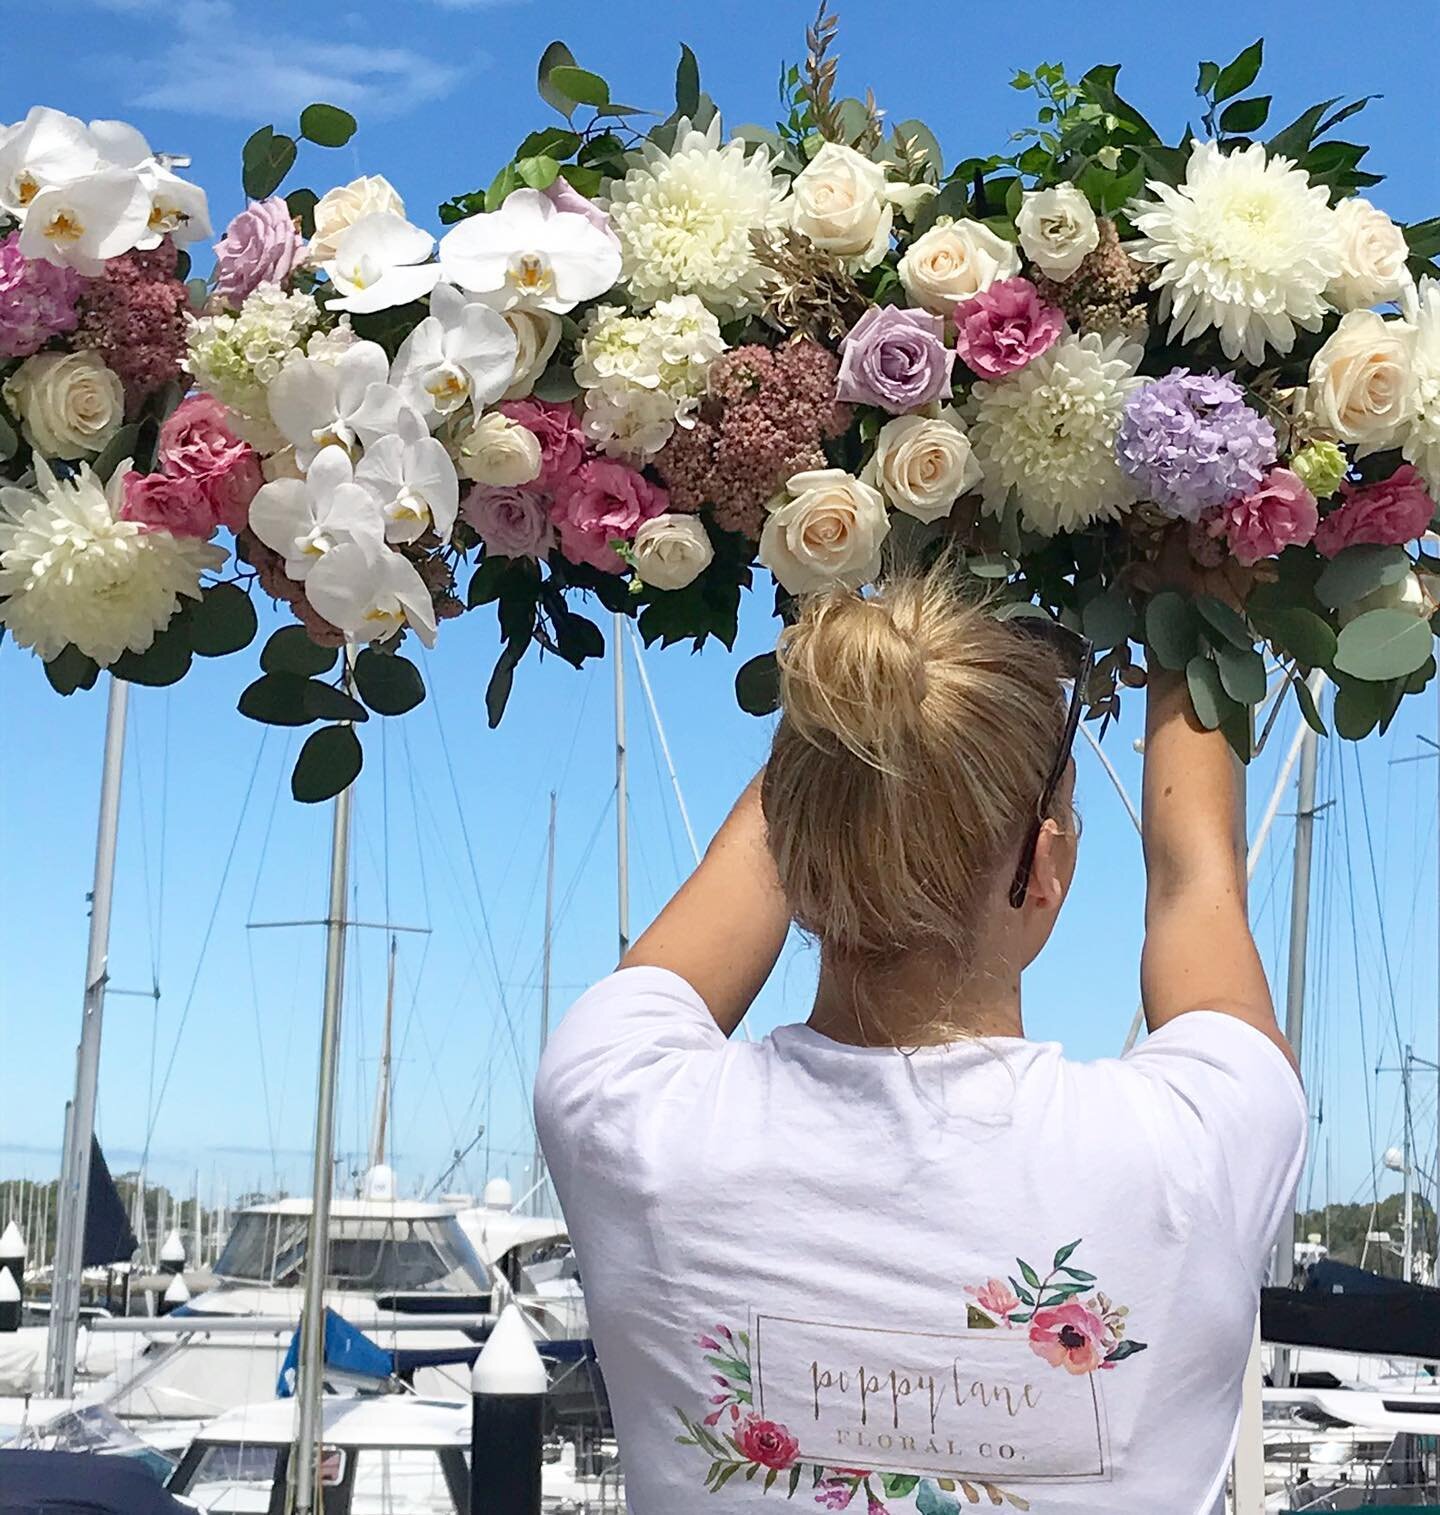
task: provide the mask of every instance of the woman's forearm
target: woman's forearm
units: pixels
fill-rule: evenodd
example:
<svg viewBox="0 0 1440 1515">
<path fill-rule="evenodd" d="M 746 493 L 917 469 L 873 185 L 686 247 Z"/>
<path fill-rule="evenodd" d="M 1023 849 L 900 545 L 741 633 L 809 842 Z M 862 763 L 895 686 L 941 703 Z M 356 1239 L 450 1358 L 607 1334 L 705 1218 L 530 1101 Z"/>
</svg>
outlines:
<svg viewBox="0 0 1440 1515">
<path fill-rule="evenodd" d="M 773 969 L 785 940 L 791 920 L 766 841 L 758 777 L 743 793 L 692 875 L 627 953 L 621 967 L 653 966 L 671 969 L 696 989 L 726 1036 L 736 1028 Z"/>
</svg>

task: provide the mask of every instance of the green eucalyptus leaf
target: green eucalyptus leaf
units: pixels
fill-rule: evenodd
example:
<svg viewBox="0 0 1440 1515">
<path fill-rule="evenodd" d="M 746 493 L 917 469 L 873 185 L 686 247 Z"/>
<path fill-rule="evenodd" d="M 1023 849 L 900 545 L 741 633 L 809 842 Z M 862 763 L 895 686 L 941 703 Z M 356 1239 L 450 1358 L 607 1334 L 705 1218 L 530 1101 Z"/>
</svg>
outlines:
<svg viewBox="0 0 1440 1515">
<path fill-rule="evenodd" d="M 1185 669 L 1187 684 L 1197 718 L 1207 730 L 1219 729 L 1233 709 L 1233 703 L 1223 688 L 1217 663 L 1203 654 L 1198 654 L 1190 659 Z"/>
<path fill-rule="evenodd" d="M 1082 613 L 1083 632 L 1094 644 L 1097 649 L 1108 649 L 1125 643 L 1132 633 L 1135 621 L 1134 609 L 1123 590 L 1113 587 L 1108 591 L 1089 600 Z"/>
<path fill-rule="evenodd" d="M 299 120 L 301 135 L 307 140 L 322 147 L 339 148 L 348 143 L 357 129 L 358 123 L 353 115 L 339 107 L 324 103 L 313 103 L 302 110 Z"/>
<path fill-rule="evenodd" d="M 1405 609 L 1377 609 L 1361 615 L 1341 629 L 1335 660 L 1336 669 L 1354 678 L 1374 682 L 1407 677 L 1421 668 L 1432 653 L 1433 636 L 1428 622 Z"/>
<path fill-rule="evenodd" d="M 301 803 L 317 803 L 334 797 L 350 786 L 359 774 L 363 764 L 363 749 L 352 727 L 348 725 L 333 725 L 323 727 L 310 735 L 300 750 L 291 777 L 292 796 Z"/>
<path fill-rule="evenodd" d="M 779 673 L 777 660 L 774 652 L 767 652 L 750 659 L 738 670 L 735 680 L 736 697 L 740 708 L 750 714 L 760 716 L 774 713 L 779 708 Z"/>
<path fill-rule="evenodd" d="M 558 89 L 550 80 L 551 73 L 557 66 L 573 66 L 575 61 L 573 55 L 565 44 L 557 40 L 547 46 L 539 62 L 537 76 L 537 89 L 542 98 L 556 110 L 568 117 L 572 114 L 575 102 Z"/>
<path fill-rule="evenodd" d="M 258 619 L 250 596 L 235 583 L 220 583 L 205 588 L 199 601 L 190 603 L 187 616 L 189 641 L 193 651 L 200 656 L 219 657 L 238 651 L 250 644 L 258 631 Z"/>
<path fill-rule="evenodd" d="M 177 613 L 143 653 L 126 652 L 109 667 L 113 675 L 129 682 L 149 687 L 167 687 L 179 681 L 189 669 L 193 657 L 183 614 Z"/>
<path fill-rule="evenodd" d="M 508 641 L 504 646 L 487 685 L 485 698 L 488 724 L 491 729 L 498 727 L 512 691 L 514 671 L 529 645 L 528 638 Z"/>
<path fill-rule="evenodd" d="M 519 159 L 515 165 L 516 173 L 523 184 L 532 189 L 541 190 L 547 189 L 553 184 L 559 173 L 559 164 L 555 159 L 545 155 L 538 155 Z"/>
<path fill-rule="evenodd" d="M 1292 677 L 1291 682 L 1297 703 L 1307 724 L 1321 736 L 1329 735 L 1314 696 L 1305 680 Z"/>
<path fill-rule="evenodd" d="M 43 663 L 45 675 L 54 690 L 63 696 L 68 696 L 79 690 L 89 690 L 94 686 L 100 671 L 97 663 L 72 644 L 68 644 L 61 652 Z"/>
<path fill-rule="evenodd" d="M 1386 686 L 1381 683 L 1373 683 L 1346 679 L 1337 685 L 1333 708 L 1333 718 L 1336 732 L 1344 738 L 1357 741 L 1369 734 L 1380 720 L 1387 698 Z"/>
<path fill-rule="evenodd" d="M 297 147 L 295 141 L 287 135 L 277 134 L 271 126 L 263 126 L 250 136 L 242 150 L 242 183 L 245 194 L 252 199 L 263 200 L 271 196 L 283 181 L 295 162 Z"/>
<path fill-rule="evenodd" d="M 1247 611 L 1258 632 L 1278 649 L 1292 657 L 1305 669 L 1328 668 L 1333 663 L 1337 642 L 1336 633 L 1315 613 L 1300 607 L 1262 609 L 1247 605 Z"/>
<path fill-rule="evenodd" d="M 565 98 L 575 103 L 599 108 L 608 106 L 610 102 L 609 86 L 602 77 L 572 64 L 558 63 L 549 70 L 547 77 L 548 85 Z"/>
<path fill-rule="evenodd" d="M 559 160 L 568 158 L 576 152 L 583 140 L 580 134 L 561 126 L 549 126 L 530 133 L 518 147 L 515 155 L 517 160 L 532 156 L 547 156 Z"/>
<path fill-rule="evenodd" d="M 423 678 L 417 665 L 404 656 L 366 648 L 359 653 L 354 665 L 354 682 L 360 696 L 371 710 L 383 716 L 399 716 L 414 708 L 424 700 L 426 692 Z"/>
<path fill-rule="evenodd" d="M 7 461 L 15 455 L 19 447 L 19 436 L 4 411 L 0 409 L 0 462 Z"/>
<path fill-rule="evenodd" d="M 1220 128 L 1226 133 L 1247 135 L 1259 129 L 1268 117 L 1272 97 L 1267 95 L 1235 100 L 1224 109 L 1219 118 Z"/>
<path fill-rule="evenodd" d="M 1198 645 L 1198 618 L 1191 603 L 1175 591 L 1163 591 L 1152 598 L 1145 610 L 1145 641 L 1162 667 L 1174 673 L 1184 670 L 1196 653 Z"/>
<path fill-rule="evenodd" d="M 692 49 L 682 42 L 680 59 L 677 68 L 675 83 L 675 100 L 676 110 L 679 115 L 693 118 L 700 104 L 700 82 L 698 61 Z"/>
<path fill-rule="evenodd" d="M 337 648 L 320 646 L 313 641 L 302 625 L 287 625 L 272 634 L 261 653 L 260 666 L 266 673 L 287 673 L 306 677 L 325 673 L 333 667 L 339 655 Z"/>
<path fill-rule="evenodd" d="M 1209 95 L 1218 81 L 1220 70 L 1218 64 L 1208 61 L 1199 63 L 1197 83 L 1195 93 L 1203 97 Z"/>
<path fill-rule="evenodd" d="M 243 691 L 237 703 L 239 713 L 262 724 L 293 727 L 308 725 L 315 719 L 307 704 L 306 691 L 309 680 L 301 674 L 285 671 L 265 672 Z"/>
<path fill-rule="evenodd" d="M 287 207 L 293 217 L 298 221 L 301 233 L 305 238 L 313 237 L 315 230 L 314 210 L 319 201 L 316 193 L 311 189 L 302 187 L 289 192 L 285 198 Z"/>
<path fill-rule="evenodd" d="M 1248 650 L 1253 647 L 1254 639 L 1242 616 L 1231 607 L 1213 596 L 1201 594 L 1195 597 L 1194 605 L 1203 622 L 1202 628 L 1212 645 L 1228 644 L 1238 650 Z"/>
<path fill-rule="evenodd" d="M 1358 545 L 1346 548 L 1325 566 L 1315 584 L 1315 596 L 1321 604 L 1333 609 L 1348 605 L 1382 588 L 1400 583 L 1410 571 L 1410 560 L 1404 549 L 1397 546 Z"/>
<path fill-rule="evenodd" d="M 1215 654 L 1222 686 L 1230 698 L 1243 705 L 1252 706 L 1259 704 L 1265 698 L 1266 688 L 1265 666 L 1263 656 L 1252 648 L 1241 650 L 1226 642 L 1216 647 Z"/>
<path fill-rule="evenodd" d="M 316 720 L 362 722 L 368 720 L 368 710 L 344 690 L 315 678 L 305 680 L 303 692 L 305 707 L 311 718 Z"/>
<path fill-rule="evenodd" d="M 136 448 L 140 438 L 140 426 L 135 422 L 121 427 L 94 460 L 91 466 L 97 478 L 103 483 L 107 483 L 119 465 L 128 460 L 133 462 Z"/>
<path fill-rule="evenodd" d="M 1263 61 L 1263 38 L 1245 49 L 1230 63 L 1220 70 L 1216 79 L 1214 94 L 1217 102 L 1232 99 L 1251 85 L 1257 76 Z"/>
<path fill-rule="evenodd" d="M 535 398 L 561 404 L 577 397 L 582 392 L 569 362 L 559 361 L 551 364 L 532 386 L 532 393 Z"/>
</svg>

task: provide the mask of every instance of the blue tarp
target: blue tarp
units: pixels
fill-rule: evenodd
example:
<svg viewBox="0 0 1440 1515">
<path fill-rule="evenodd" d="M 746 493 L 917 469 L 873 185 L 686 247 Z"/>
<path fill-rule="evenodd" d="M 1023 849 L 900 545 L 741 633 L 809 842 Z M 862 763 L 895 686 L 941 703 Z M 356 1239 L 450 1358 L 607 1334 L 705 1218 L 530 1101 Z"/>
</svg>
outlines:
<svg viewBox="0 0 1440 1515">
<path fill-rule="evenodd" d="M 345 1376 L 382 1380 L 391 1378 L 395 1367 L 393 1355 L 377 1346 L 356 1327 L 326 1307 L 324 1333 L 324 1361 L 327 1368 Z M 293 1336 L 277 1382 L 276 1395 L 280 1398 L 293 1397 L 298 1373 L 298 1357 L 301 1331 L 298 1327 Z"/>
</svg>

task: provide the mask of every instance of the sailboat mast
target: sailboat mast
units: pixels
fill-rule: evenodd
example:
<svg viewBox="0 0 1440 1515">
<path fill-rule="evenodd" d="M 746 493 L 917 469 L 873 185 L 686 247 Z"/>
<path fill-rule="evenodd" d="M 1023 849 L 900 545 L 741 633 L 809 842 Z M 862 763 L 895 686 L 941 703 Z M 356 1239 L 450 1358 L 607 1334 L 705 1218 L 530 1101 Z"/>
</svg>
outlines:
<svg viewBox="0 0 1440 1515">
<path fill-rule="evenodd" d="M 542 959 L 539 1047 L 542 1054 L 548 1040 L 550 1016 L 552 964 L 554 879 L 555 868 L 557 793 L 552 789 L 549 798 L 545 905 Z M 542 1213 L 545 1178 L 544 1159 L 537 1131 L 534 1148 L 532 1178 L 535 1213 Z"/>
<path fill-rule="evenodd" d="M 393 1011 L 398 945 L 398 936 L 391 935 L 387 974 L 387 988 L 375 1104 L 372 1121 L 369 1161 L 368 1166 L 372 1170 L 384 1163 L 389 1109 L 391 1094 Z"/>
<path fill-rule="evenodd" d="M 291 1455 L 295 1515 L 315 1515 L 322 1409 L 324 1346 L 324 1288 L 328 1262 L 328 1234 L 332 1191 L 336 1087 L 344 977 L 347 921 L 345 917 L 351 821 L 352 788 L 346 787 L 334 799 L 320 1057 L 315 1118 L 312 1205 L 307 1242 L 297 1390 L 298 1405 L 296 1439 Z M 350 653 L 346 648 L 347 685 Z"/>
<path fill-rule="evenodd" d="M 70 1398 L 73 1392 L 83 1264 L 83 1245 L 99 1067 L 120 802 L 129 684 L 110 676 L 80 1042 L 77 1053 L 76 1092 L 67 1127 L 57 1205 L 58 1234 L 52 1290 L 52 1316 L 47 1345 L 47 1392 L 54 1398 Z"/>
<path fill-rule="evenodd" d="M 617 879 L 617 910 L 619 957 L 624 958 L 630 944 L 629 909 L 628 788 L 625 706 L 624 647 L 625 616 L 617 611 L 614 617 L 613 654 L 614 666 L 614 693 L 616 749 Z"/>
</svg>

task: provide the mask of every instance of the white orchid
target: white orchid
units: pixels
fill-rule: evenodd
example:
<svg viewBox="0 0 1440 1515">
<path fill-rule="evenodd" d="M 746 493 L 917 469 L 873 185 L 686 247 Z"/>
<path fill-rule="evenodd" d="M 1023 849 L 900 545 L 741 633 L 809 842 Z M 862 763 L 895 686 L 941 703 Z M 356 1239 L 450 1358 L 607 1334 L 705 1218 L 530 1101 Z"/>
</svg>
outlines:
<svg viewBox="0 0 1440 1515">
<path fill-rule="evenodd" d="M 382 211 L 363 216 L 343 232 L 336 243 L 335 256 L 323 264 L 324 271 L 342 297 L 329 302 L 332 308 L 358 313 L 374 312 L 413 302 L 429 294 L 440 276 L 439 265 L 427 262 L 436 244 L 432 236 L 397 213 Z"/>
<path fill-rule="evenodd" d="M 354 639 L 370 642 L 386 639 L 409 624 L 428 648 L 436 641 L 436 621 L 431 596 L 414 565 L 406 557 L 385 547 L 376 557 L 359 544 L 341 544 L 323 556 L 306 582 L 306 595 L 311 605 L 323 618 Z"/>
<path fill-rule="evenodd" d="M 122 169 L 104 169 L 39 189 L 29 201 L 18 245 L 21 255 L 33 259 L 41 258 L 90 276 L 101 274 L 106 261 L 134 248 L 146 234 L 152 206 L 151 197 L 138 173 Z"/>
<path fill-rule="evenodd" d="M 399 429 L 370 445 L 355 470 L 355 481 L 371 490 L 383 509 L 385 540 L 394 543 L 414 542 L 430 528 L 443 540 L 448 540 L 458 511 L 459 487 L 455 466 L 443 444 L 429 434 L 425 423 L 415 411 L 407 409 L 401 416 Z"/>
<path fill-rule="evenodd" d="M 384 349 L 372 341 L 357 341 L 328 361 L 299 357 L 288 362 L 269 387 L 267 396 L 271 418 L 286 440 L 294 445 L 298 467 L 306 470 L 321 450 L 335 443 L 349 451 L 359 444 L 368 445 L 396 427 L 404 403 L 399 392 L 388 384 L 389 364 Z"/>
<path fill-rule="evenodd" d="M 445 279 L 479 296 L 500 311 L 521 308 L 565 313 L 581 302 L 602 295 L 614 285 L 621 272 L 621 255 L 615 238 L 578 212 L 561 211 L 540 191 L 524 188 L 513 191 L 496 211 L 472 216 L 449 231 L 440 242 L 440 265 Z"/>
<path fill-rule="evenodd" d="M 0 138 L 0 208 L 23 223 L 35 198 L 46 188 L 62 186 L 101 168 L 101 155 L 95 141 L 83 122 L 72 116 L 44 106 L 36 106 Z"/>
<path fill-rule="evenodd" d="M 331 445 L 320 450 L 304 479 L 280 478 L 263 484 L 249 506 L 249 526 L 265 545 L 283 556 L 286 575 L 298 582 L 305 582 L 324 558 L 344 546 L 356 548 L 373 560 L 384 550 L 385 521 L 379 500 L 371 490 L 355 481 L 351 460 L 344 447 Z"/>
<path fill-rule="evenodd" d="M 469 299 L 452 285 L 438 284 L 431 294 L 430 312 L 405 339 L 397 353 L 390 382 L 432 424 L 469 401 L 478 409 L 502 397 L 514 378 L 518 352 L 516 333 L 504 318 L 479 300 Z"/>
<path fill-rule="evenodd" d="M 168 235 L 178 246 L 209 238 L 213 235 L 205 191 L 174 173 L 174 165 L 186 166 L 188 159 L 155 154 L 145 136 L 138 129 L 123 121 L 102 119 L 89 122 L 88 133 L 106 167 L 135 171 L 152 200 L 145 233 L 134 244 L 140 249 L 152 249 Z"/>
</svg>

